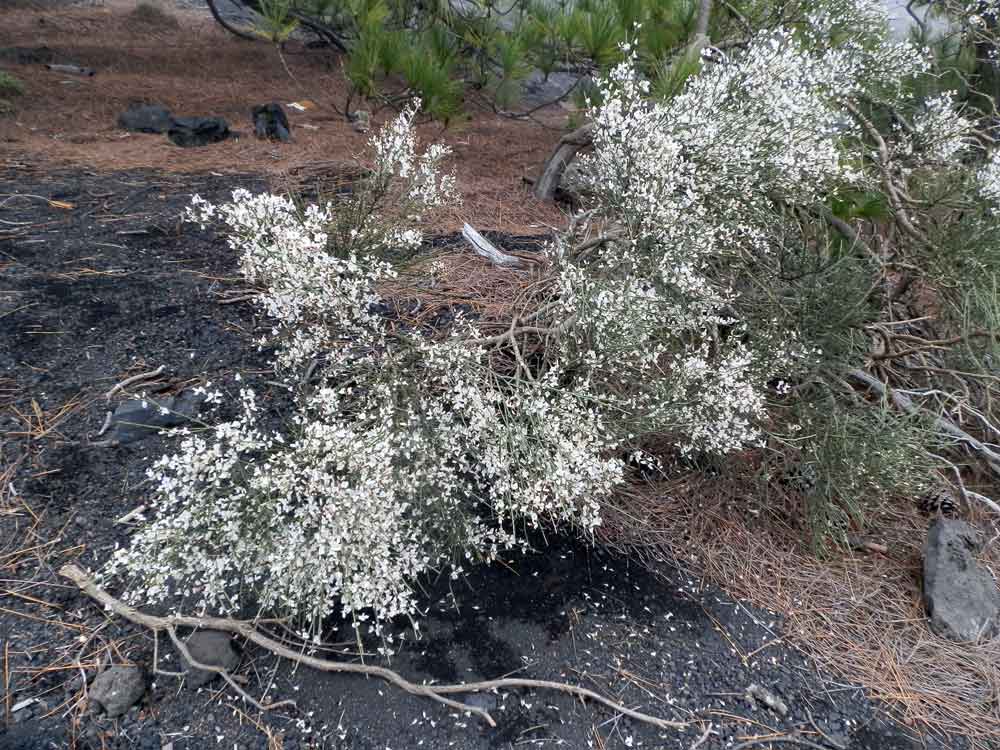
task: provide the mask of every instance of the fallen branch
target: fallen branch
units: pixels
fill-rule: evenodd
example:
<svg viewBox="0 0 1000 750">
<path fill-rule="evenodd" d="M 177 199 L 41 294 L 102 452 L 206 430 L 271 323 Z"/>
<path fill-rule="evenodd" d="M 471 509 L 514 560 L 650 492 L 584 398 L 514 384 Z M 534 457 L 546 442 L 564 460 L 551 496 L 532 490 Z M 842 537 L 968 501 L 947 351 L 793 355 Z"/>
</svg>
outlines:
<svg viewBox="0 0 1000 750">
<path fill-rule="evenodd" d="M 259 298 L 259 294 L 247 294 L 247 295 L 232 297 L 225 297 L 218 300 L 216 304 L 225 305 L 249 301 L 254 301 Z"/>
<path fill-rule="evenodd" d="M 105 434 L 110 427 L 112 423 L 113 413 L 111 410 L 108 410 L 104 421 L 100 429 L 96 434 L 95 437 L 100 437 Z"/>
<path fill-rule="evenodd" d="M 688 750 L 696 750 L 707 741 L 710 735 L 715 734 L 712 723 L 709 722 L 705 730 L 699 739 L 692 744 Z"/>
<path fill-rule="evenodd" d="M 146 504 L 141 504 L 116 520 L 115 524 L 126 524 L 138 517 L 146 510 Z"/>
<path fill-rule="evenodd" d="M 288 699 L 266 704 L 260 703 L 240 687 L 226 669 L 218 666 L 205 664 L 196 660 L 192 655 L 184 642 L 178 637 L 174 628 L 170 627 L 167 632 L 178 651 L 190 667 L 218 674 L 242 697 L 261 711 L 266 711 L 285 706 L 297 708 L 295 700 Z"/>
<path fill-rule="evenodd" d="M 875 553 L 884 555 L 888 554 L 888 548 L 886 545 L 866 540 L 859 536 L 853 534 L 849 534 L 847 540 L 850 547 L 855 550 Z"/>
<path fill-rule="evenodd" d="M 141 381 L 151 379 L 158 376 L 163 373 L 165 366 L 161 365 L 156 370 L 135 375 L 125 379 L 113 387 L 105 394 L 105 398 L 109 400 L 118 392 L 130 385 Z"/>
<path fill-rule="evenodd" d="M 251 41 L 261 41 L 261 37 L 249 31 L 241 29 L 227 21 L 218 9 L 217 4 L 218 0 L 207 0 L 207 4 L 211 14 L 217 23 L 231 33 L 240 38 Z"/>
<path fill-rule="evenodd" d="M 591 145 L 594 131 L 594 123 L 589 123 L 561 138 L 557 147 L 547 160 L 534 186 L 534 196 L 540 200 L 552 200 L 566 168 L 579 151 Z"/>
<path fill-rule="evenodd" d="M 484 237 L 468 223 L 463 224 L 462 235 L 471 246 L 477 254 L 498 266 L 504 267 L 523 268 L 525 264 L 523 260 L 517 257 L 504 253 Z"/>
<path fill-rule="evenodd" d="M 745 695 L 752 703 L 758 699 L 766 706 L 782 716 L 786 716 L 788 712 L 787 704 L 779 697 L 771 691 L 755 683 L 750 685 L 746 688 Z"/>
<path fill-rule="evenodd" d="M 134 623 L 151 629 L 154 633 L 167 632 L 177 645 L 176 628 L 183 627 L 217 630 L 238 635 L 274 654 L 321 671 L 361 674 L 380 678 L 413 695 L 429 698 L 462 712 L 477 715 L 494 728 L 497 724 L 488 711 L 445 697 L 450 694 L 483 692 L 506 688 L 530 688 L 549 689 L 592 700 L 633 719 L 663 729 L 681 729 L 690 726 L 688 722 L 666 720 L 630 709 L 589 689 L 569 684 L 540 680 L 509 678 L 451 685 L 423 685 L 410 682 L 395 671 L 376 666 L 327 660 L 299 652 L 261 633 L 251 623 L 227 618 L 180 616 L 161 617 L 144 613 L 120 601 L 98 586 L 84 570 L 75 564 L 66 564 L 58 572 L 105 609 Z M 225 675 L 224 670 L 196 663 L 186 657 L 192 666 Z M 237 690 L 246 697 L 245 691 Z"/>
<path fill-rule="evenodd" d="M 963 430 L 950 420 L 938 415 L 934 415 L 934 425 L 943 432 L 955 438 L 966 445 L 985 462 L 993 472 L 1000 476 L 1000 455 L 974 437 Z M 882 397 L 888 396 L 899 409 L 911 415 L 927 415 L 927 411 L 918 406 L 907 396 L 895 389 L 891 389 L 878 379 L 859 369 L 852 369 L 845 373 L 848 378 L 865 385 L 878 393 Z"/>
<path fill-rule="evenodd" d="M 50 71 L 68 74 L 78 75 L 86 77 L 93 77 L 95 73 L 94 69 L 74 65 L 64 64 L 46 64 L 45 67 Z"/>
</svg>

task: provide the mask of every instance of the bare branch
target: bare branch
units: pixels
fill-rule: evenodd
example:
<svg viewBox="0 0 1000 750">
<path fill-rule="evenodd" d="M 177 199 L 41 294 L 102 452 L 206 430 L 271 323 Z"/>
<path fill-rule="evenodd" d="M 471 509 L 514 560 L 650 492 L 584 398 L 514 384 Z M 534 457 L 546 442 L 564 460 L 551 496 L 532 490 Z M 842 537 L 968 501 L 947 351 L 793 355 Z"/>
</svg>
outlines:
<svg viewBox="0 0 1000 750">
<path fill-rule="evenodd" d="M 164 372 L 165 366 L 161 366 L 152 371 L 135 375 L 124 380 L 113 387 L 105 394 L 105 398 L 109 400 L 118 392 L 130 385 L 144 380 L 148 380 L 156 377 Z"/>
<path fill-rule="evenodd" d="M 169 626 L 166 631 L 177 649 L 190 667 L 219 674 L 238 694 L 259 710 L 266 711 L 286 706 L 297 708 L 295 700 L 287 699 L 263 705 L 251 696 L 239 686 L 226 669 L 218 666 L 207 665 L 196 660 L 191 654 L 187 646 L 177 635 L 175 628 Z"/>
<path fill-rule="evenodd" d="M 1000 455 L 983 443 L 963 430 L 950 420 L 938 415 L 933 415 L 935 426 L 943 432 L 955 438 L 980 457 L 994 473 L 1000 476 Z M 925 410 L 916 405 L 909 397 L 895 389 L 891 389 L 880 380 L 859 369 L 851 369 L 845 373 L 847 377 L 870 388 L 883 397 L 888 396 L 899 409 L 911 415 L 929 414 Z"/>
<path fill-rule="evenodd" d="M 496 265 L 503 267 L 523 268 L 525 264 L 521 258 L 504 253 L 483 236 L 468 223 L 463 224 L 462 235 L 478 255 L 485 258 Z"/>
<path fill-rule="evenodd" d="M 321 671 L 360 674 L 381 678 L 410 694 L 431 699 L 464 713 L 476 714 L 494 728 L 497 723 L 487 711 L 446 697 L 451 694 L 483 692 L 506 688 L 533 688 L 554 690 L 594 701 L 638 721 L 663 729 L 684 729 L 689 723 L 658 718 L 626 707 L 589 689 L 569 684 L 540 680 L 509 678 L 451 685 L 422 685 L 411 682 L 394 671 L 377 666 L 327 660 L 299 652 L 263 634 L 249 622 L 226 618 L 181 616 L 164 617 L 147 614 L 117 599 L 98 586 L 84 570 L 75 564 L 67 564 L 60 569 L 60 575 L 73 582 L 80 590 L 106 609 L 134 623 L 152 629 L 154 633 L 167 632 L 183 655 L 187 650 L 176 636 L 176 627 L 202 628 L 227 632 L 240 636 L 274 654 Z M 184 656 L 192 666 L 226 675 L 224 670 L 192 661 L 189 653 Z M 245 697 L 250 698 L 230 680 L 226 681 Z"/>
</svg>

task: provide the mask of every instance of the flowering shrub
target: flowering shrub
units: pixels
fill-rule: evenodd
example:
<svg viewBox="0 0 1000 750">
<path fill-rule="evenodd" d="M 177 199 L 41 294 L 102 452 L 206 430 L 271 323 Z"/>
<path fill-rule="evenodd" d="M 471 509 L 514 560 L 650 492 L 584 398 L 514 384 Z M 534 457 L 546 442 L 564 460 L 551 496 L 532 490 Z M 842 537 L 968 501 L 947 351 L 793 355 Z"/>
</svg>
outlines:
<svg viewBox="0 0 1000 750">
<path fill-rule="evenodd" d="M 460 318 L 446 330 L 427 333 L 390 325 L 381 312 L 379 285 L 396 276 L 392 252 L 421 243 L 415 223 L 424 212 L 454 200 L 454 180 L 440 171 L 448 150 L 435 145 L 419 153 L 412 125 L 418 104 L 408 108 L 371 140 L 374 169 L 348 200 L 300 210 L 286 198 L 236 191 L 227 206 L 193 199 L 192 221 L 222 221 L 246 279 L 263 289 L 258 302 L 274 323 L 279 371 L 296 389 L 296 410 L 285 433 L 265 431 L 254 393 L 243 390 L 241 415 L 206 434 L 184 434 L 177 452 L 151 470 L 160 494 L 159 515 L 112 559 L 107 574 L 135 574 L 134 599 L 159 599 L 176 592 L 194 597 L 201 609 L 232 611 L 252 600 L 264 609 L 297 615 L 313 630 L 334 610 L 372 623 L 377 632 L 388 618 L 419 613 L 412 584 L 425 571 L 447 568 L 456 576 L 468 562 L 493 559 L 501 549 L 526 544 L 526 531 L 548 524 L 567 525 L 589 535 L 601 522 L 601 507 L 627 477 L 623 456 L 640 452 L 648 437 L 672 435 L 681 451 L 724 454 L 764 444 L 775 435 L 772 406 L 807 392 L 823 368 L 852 366 L 859 356 L 856 331 L 875 318 L 867 279 L 876 259 L 843 247 L 801 216 L 827 217 L 826 201 L 846 190 L 885 189 L 893 209 L 921 237 L 905 208 L 906 192 L 895 182 L 952 159 L 968 145 L 969 124 L 945 96 L 928 101 L 907 126 L 880 135 L 865 112 L 905 105 L 905 79 L 926 69 L 921 51 L 888 37 L 884 15 L 860 0 L 815 3 L 800 25 L 762 31 L 740 52 L 717 60 L 668 101 L 653 101 L 631 53 L 600 84 L 592 152 L 583 163 L 594 205 L 546 250 L 530 304 L 504 320 Z M 983 194 L 998 196 L 995 159 L 981 171 Z M 849 309 L 835 324 L 828 313 L 832 293 Z"/>
<path fill-rule="evenodd" d="M 463 320 L 450 335 L 432 340 L 413 332 L 390 332 L 378 313 L 376 285 L 396 275 L 380 251 L 408 242 L 414 232 L 400 222 L 453 198 L 453 181 L 437 169 L 447 151 L 434 145 L 418 156 L 411 122 L 417 107 L 411 107 L 371 140 L 376 165 L 366 183 L 346 205 L 311 206 L 300 213 L 289 199 L 237 190 L 230 205 L 214 206 L 195 196 L 189 218 L 198 222 L 223 221 L 246 278 L 264 289 L 258 302 L 275 323 L 274 336 L 282 342 L 276 362 L 292 383 L 316 356 L 323 355 L 319 388 L 301 392 L 288 434 L 264 433 L 254 393 L 243 390 L 241 416 L 214 428 L 211 437 L 185 433 L 177 453 L 158 462 L 151 472 L 160 493 L 159 516 L 113 559 L 106 573 L 135 573 L 141 582 L 132 591 L 134 598 L 159 600 L 175 592 L 195 597 L 199 609 L 233 611 L 250 590 L 261 608 L 293 613 L 316 626 L 336 608 L 362 622 L 373 615 L 377 631 L 386 619 L 417 612 L 411 584 L 424 571 L 449 565 L 456 576 L 468 559 L 491 559 L 499 549 L 524 543 L 523 530 L 548 522 L 569 523 L 588 532 L 599 523 L 599 501 L 621 481 L 621 461 L 607 454 L 613 443 L 599 413 L 582 401 L 582 392 L 560 391 L 556 370 L 514 391 L 491 367 L 487 346 L 476 343 L 482 334 Z"/>
</svg>

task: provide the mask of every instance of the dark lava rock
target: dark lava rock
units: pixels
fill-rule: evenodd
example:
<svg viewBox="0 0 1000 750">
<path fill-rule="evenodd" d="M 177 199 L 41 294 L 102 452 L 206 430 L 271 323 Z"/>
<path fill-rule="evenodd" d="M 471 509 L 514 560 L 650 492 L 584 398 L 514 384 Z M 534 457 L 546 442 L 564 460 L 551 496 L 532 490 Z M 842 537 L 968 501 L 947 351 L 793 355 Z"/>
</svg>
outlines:
<svg viewBox="0 0 1000 750">
<path fill-rule="evenodd" d="M 108 717 L 117 717 L 126 714 L 131 707 L 142 698 L 146 688 L 144 671 L 139 667 L 117 666 L 98 674 L 89 688 L 90 701 L 99 705 Z"/>
<path fill-rule="evenodd" d="M 240 654 L 234 646 L 232 638 L 227 634 L 219 631 L 207 630 L 196 631 L 187 641 L 186 645 L 193 660 L 208 666 L 221 667 L 228 671 L 236 669 L 240 661 Z M 188 673 L 187 680 L 188 686 L 196 688 L 205 685 L 217 677 L 217 673 L 190 667 L 186 659 L 182 658 L 183 670 Z"/>
<path fill-rule="evenodd" d="M 124 444 L 136 442 L 155 434 L 162 429 L 183 424 L 194 416 L 202 398 L 190 391 L 175 397 L 138 399 L 122 402 L 113 413 L 108 439 Z"/>
<path fill-rule="evenodd" d="M 252 111 L 252 115 L 255 133 L 258 137 L 286 142 L 291 140 L 290 127 L 286 114 L 280 104 L 272 102 L 264 105 L 255 106 Z"/>
<path fill-rule="evenodd" d="M 53 50 L 46 46 L 40 46 L 36 47 L 10 47 L 0 48 L 0 60 L 24 65 L 31 64 L 46 64 L 54 62 L 55 58 L 55 54 Z"/>
<path fill-rule="evenodd" d="M 222 141 L 231 136 L 228 123 L 223 117 L 173 117 L 167 133 L 169 139 L 178 146 L 187 147 L 194 147 L 206 145 Z"/>
<path fill-rule="evenodd" d="M 170 129 L 172 120 L 171 112 L 166 108 L 160 105 L 147 105 L 143 104 L 131 107 L 120 115 L 118 121 L 119 127 L 132 132 L 155 133 L 165 133 Z"/>
<path fill-rule="evenodd" d="M 1000 628 L 1000 594 L 991 575 L 979 565 L 974 556 L 979 549 L 981 542 L 975 530 L 964 522 L 939 517 L 930 528 L 924 550 L 924 597 L 932 630 L 941 636 L 964 643 L 995 636 Z"/>
</svg>

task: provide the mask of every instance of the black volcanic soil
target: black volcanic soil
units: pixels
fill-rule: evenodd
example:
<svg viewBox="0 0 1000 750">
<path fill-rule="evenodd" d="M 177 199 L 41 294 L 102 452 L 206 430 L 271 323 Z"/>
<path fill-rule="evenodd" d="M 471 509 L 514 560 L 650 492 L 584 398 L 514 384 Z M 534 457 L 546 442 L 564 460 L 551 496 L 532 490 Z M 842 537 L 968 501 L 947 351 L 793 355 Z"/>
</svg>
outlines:
<svg viewBox="0 0 1000 750">
<path fill-rule="evenodd" d="M 125 514 L 150 501 L 144 472 L 152 459 L 171 449 L 169 439 L 156 435 L 123 445 L 94 444 L 107 412 L 131 396 L 183 394 L 205 379 L 229 387 L 237 373 L 265 394 L 270 393 L 268 359 L 253 343 L 265 323 L 250 303 L 221 304 L 224 292 L 241 289 L 234 256 L 220 235 L 179 222 L 191 193 L 223 201 L 234 186 L 261 187 L 255 176 L 166 175 L 147 172 L 93 173 L 78 170 L 47 173 L 7 171 L 0 179 L 0 472 L 14 467 L 12 488 L 0 500 L 0 691 L 0 748 L 270 749 L 335 748 L 374 750 L 522 748 L 691 748 L 711 725 L 701 749 L 723 748 L 758 739 L 757 747 L 791 747 L 794 733 L 818 747 L 889 750 L 924 746 L 885 718 L 857 686 L 834 683 L 784 642 L 780 617 L 735 601 L 676 570 L 656 574 L 620 556 L 565 538 L 550 538 L 545 550 L 472 572 L 466 581 L 428 580 L 422 640 L 406 642 L 390 665 L 413 681 L 453 682 L 511 675 L 572 682 L 596 689 L 637 710 L 692 723 L 687 730 L 660 731 L 560 693 L 522 690 L 467 698 L 493 712 L 496 729 L 374 679 L 315 673 L 248 646 L 239 671 L 251 696 L 297 700 L 298 708 L 261 713 L 217 682 L 195 692 L 174 677 L 156 676 L 141 703 L 122 719 L 108 720 L 84 711 L 81 669 L 91 679 L 102 663 L 153 663 L 151 634 L 103 612 L 55 573 L 70 559 L 93 569 L 135 529 Z M 770 690 L 788 705 L 786 717 L 742 697 L 751 683 Z M 332 622 L 329 641 L 343 644 L 333 658 L 357 658 L 353 632 Z M 124 378 L 164 366 L 163 375 L 105 399 L 105 393 Z M 167 670 L 178 657 L 161 642 Z"/>
</svg>

